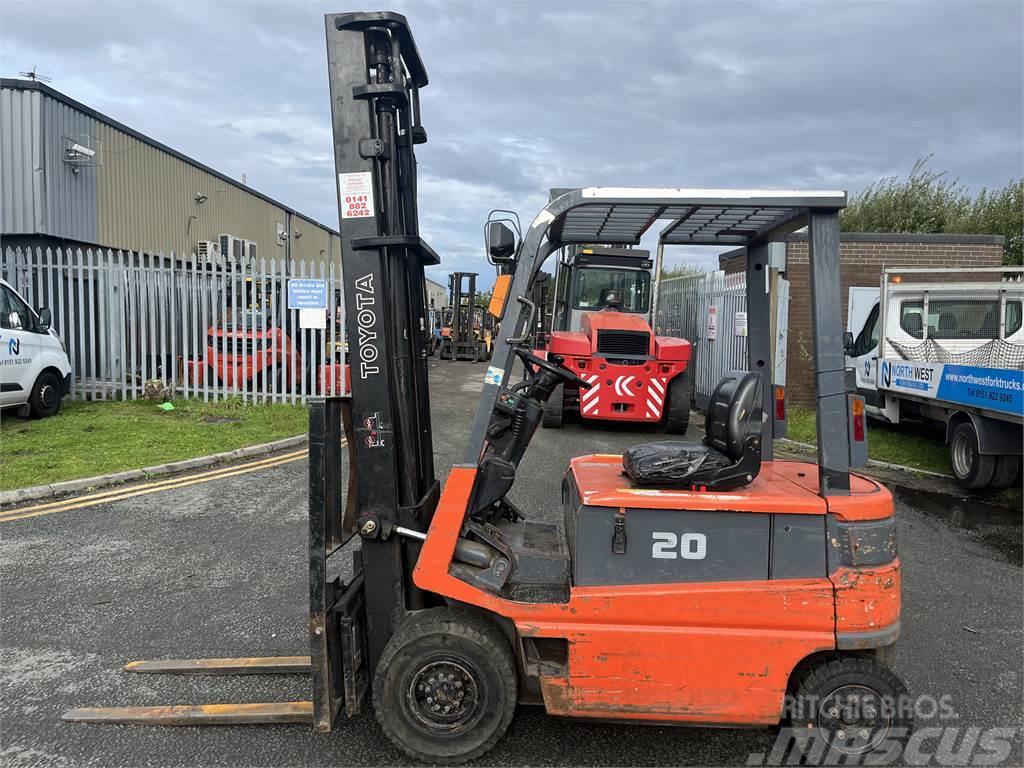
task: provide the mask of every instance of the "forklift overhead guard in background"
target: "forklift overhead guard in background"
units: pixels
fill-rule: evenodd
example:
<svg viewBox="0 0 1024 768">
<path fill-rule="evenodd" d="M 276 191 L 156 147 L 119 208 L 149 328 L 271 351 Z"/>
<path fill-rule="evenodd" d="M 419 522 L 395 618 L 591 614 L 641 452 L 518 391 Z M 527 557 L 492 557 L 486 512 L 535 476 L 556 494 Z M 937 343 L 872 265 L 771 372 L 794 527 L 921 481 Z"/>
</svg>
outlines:
<svg viewBox="0 0 1024 768">
<path fill-rule="evenodd" d="M 512 281 L 463 463 L 452 468 L 442 489 L 435 475 L 424 337 L 424 266 L 439 260 L 418 234 L 415 147 L 427 141 L 420 119 L 420 91 L 429 81 L 404 16 L 377 12 L 328 15 L 327 44 L 352 380 L 351 397 L 314 401 L 310 419 L 310 662 L 312 702 L 200 707 L 85 709 L 66 714 L 72 720 L 182 724 L 309 720 L 321 732 L 366 709 L 368 695 L 385 734 L 410 757 L 433 763 L 459 763 L 482 755 L 502 737 L 518 703 L 543 705 L 552 715 L 662 723 L 771 727 L 782 719 L 825 738 L 829 747 L 851 755 L 868 755 L 907 735 L 906 688 L 882 661 L 900 632 L 900 578 L 891 495 L 883 486 L 853 473 L 852 400 L 845 383 L 838 271 L 838 215 L 847 195 L 833 191 L 591 187 L 567 190 L 553 198 L 518 239 L 496 229 L 487 239 Z M 818 433 L 818 463 L 775 460 L 771 348 L 766 297 L 750 296 L 749 372 L 731 373 L 709 411 L 706 443 L 632 449 L 627 456 L 613 455 L 577 455 L 564 473 L 560 503 L 564 528 L 534 519 L 507 497 L 549 398 L 560 386 L 591 387 L 556 355 L 536 357 L 523 344 L 536 321 L 535 285 L 547 256 L 571 246 L 633 246 L 661 219 L 660 244 L 746 246 L 749 286 L 764 285 L 769 243 L 808 224 Z M 638 465 L 683 450 L 692 458 L 714 457 L 715 469 L 672 473 L 670 487 Z M 180 672 L 280 671 L 280 659 L 240 664 L 183 662 L 164 667 Z M 351 553 L 354 576 L 343 583 L 338 559 Z M 343 495 L 341 461 L 348 452 L 350 484 Z M 344 547 L 358 531 L 362 548 Z"/>
</svg>

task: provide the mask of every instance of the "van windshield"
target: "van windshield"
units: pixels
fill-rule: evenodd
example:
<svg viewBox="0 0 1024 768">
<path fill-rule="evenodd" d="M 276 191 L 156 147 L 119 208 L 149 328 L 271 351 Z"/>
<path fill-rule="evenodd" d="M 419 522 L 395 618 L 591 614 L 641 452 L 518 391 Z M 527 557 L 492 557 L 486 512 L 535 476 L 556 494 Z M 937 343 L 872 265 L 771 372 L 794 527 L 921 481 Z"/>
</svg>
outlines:
<svg viewBox="0 0 1024 768">
<path fill-rule="evenodd" d="M 649 311 L 650 283 L 650 275 L 648 271 L 637 270 L 593 268 L 586 268 L 577 270 L 575 293 L 574 308 L 588 310 L 598 309 L 602 298 L 608 290 L 617 290 L 622 298 L 621 310 L 627 312 L 641 313 Z"/>
</svg>

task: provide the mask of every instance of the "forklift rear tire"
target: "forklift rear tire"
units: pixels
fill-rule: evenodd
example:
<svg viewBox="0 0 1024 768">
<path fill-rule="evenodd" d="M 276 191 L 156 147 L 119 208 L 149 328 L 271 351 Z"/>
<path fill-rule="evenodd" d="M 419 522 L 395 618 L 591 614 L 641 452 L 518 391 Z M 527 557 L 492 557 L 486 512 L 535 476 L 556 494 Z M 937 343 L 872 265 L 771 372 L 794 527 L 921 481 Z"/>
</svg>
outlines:
<svg viewBox="0 0 1024 768">
<path fill-rule="evenodd" d="M 909 737 L 913 723 L 913 703 L 903 682 L 887 667 L 870 655 L 833 655 L 815 660 L 800 673 L 788 704 L 790 726 L 825 739 L 828 749 L 821 754 L 865 755 L 886 753 L 895 743 L 903 745 Z"/>
<path fill-rule="evenodd" d="M 548 400 L 543 406 L 542 425 L 545 428 L 561 428 L 563 421 L 563 408 L 564 384 L 558 384 L 555 388 Z"/>
<path fill-rule="evenodd" d="M 953 429 L 949 442 L 950 459 L 955 478 L 962 487 L 969 489 L 980 489 L 988 486 L 992 480 L 996 463 L 996 456 L 980 454 L 978 438 L 973 424 L 969 421 L 964 421 Z"/>
<path fill-rule="evenodd" d="M 476 758 L 490 750 L 504 734 L 513 716 L 517 699 L 516 669 L 508 641 L 497 627 L 471 611 L 455 608 L 438 608 L 422 612 L 401 625 L 386 646 L 377 667 L 373 683 L 373 703 L 377 719 L 388 738 L 410 758 L 434 764 L 458 764 Z"/>
<path fill-rule="evenodd" d="M 692 376 L 689 367 L 678 376 L 670 382 L 667 393 L 667 400 L 662 425 L 665 432 L 671 434 L 685 434 L 689 426 L 690 414 L 693 398 L 693 387 Z"/>
<path fill-rule="evenodd" d="M 1001 455 L 996 457 L 994 470 L 992 479 L 989 485 L 990 488 L 997 489 L 1007 488 L 1014 484 L 1019 475 L 1021 464 L 1021 456 L 1013 455 Z"/>
</svg>

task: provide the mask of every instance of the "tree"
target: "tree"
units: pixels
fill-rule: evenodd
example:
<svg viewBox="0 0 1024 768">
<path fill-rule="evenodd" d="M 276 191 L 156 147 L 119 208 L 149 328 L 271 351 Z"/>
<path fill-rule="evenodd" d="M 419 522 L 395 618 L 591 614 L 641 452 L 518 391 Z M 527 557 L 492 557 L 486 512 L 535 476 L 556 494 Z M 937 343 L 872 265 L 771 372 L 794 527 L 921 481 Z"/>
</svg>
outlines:
<svg viewBox="0 0 1024 768">
<path fill-rule="evenodd" d="M 926 167 L 933 156 L 929 155 L 915 163 L 908 177 L 891 176 L 874 183 L 853 197 L 841 216 L 842 231 L 864 232 L 991 234 L 1005 236 L 1003 264 L 1018 265 L 1024 264 L 1024 178 L 1011 179 L 1002 189 L 991 190 L 984 188 L 975 196 L 957 180 L 949 180 L 945 171 L 935 172 Z"/>
</svg>

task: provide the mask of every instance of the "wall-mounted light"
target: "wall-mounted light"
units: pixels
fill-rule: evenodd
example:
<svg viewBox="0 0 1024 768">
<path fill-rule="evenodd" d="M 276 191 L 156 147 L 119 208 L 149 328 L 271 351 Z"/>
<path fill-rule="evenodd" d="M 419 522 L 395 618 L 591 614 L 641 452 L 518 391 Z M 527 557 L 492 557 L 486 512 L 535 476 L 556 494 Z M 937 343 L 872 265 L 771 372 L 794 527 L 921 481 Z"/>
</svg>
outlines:
<svg viewBox="0 0 1024 768">
<path fill-rule="evenodd" d="M 294 236 L 296 240 L 301 239 L 302 235 L 301 231 L 295 230 L 294 232 Z"/>
<path fill-rule="evenodd" d="M 207 195 L 197 192 L 195 195 L 194 200 L 197 205 L 203 205 L 208 199 Z"/>
</svg>

